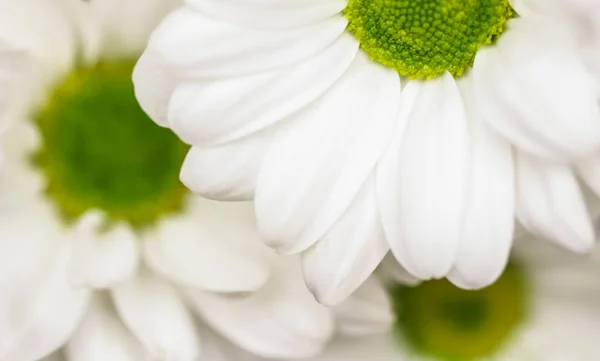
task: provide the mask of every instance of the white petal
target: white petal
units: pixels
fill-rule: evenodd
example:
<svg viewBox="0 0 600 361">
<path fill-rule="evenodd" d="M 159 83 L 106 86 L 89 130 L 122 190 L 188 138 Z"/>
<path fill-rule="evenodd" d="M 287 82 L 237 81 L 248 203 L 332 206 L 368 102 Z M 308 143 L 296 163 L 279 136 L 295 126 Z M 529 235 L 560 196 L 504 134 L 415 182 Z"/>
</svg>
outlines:
<svg viewBox="0 0 600 361">
<path fill-rule="evenodd" d="M 200 345 L 194 325 L 192 316 L 188 311 L 176 292 L 168 285 L 158 279 L 146 274 L 142 274 L 126 283 L 119 285 L 112 290 L 113 298 L 119 314 L 125 324 L 153 357 L 176 361 L 195 361 L 200 355 Z"/>
<path fill-rule="evenodd" d="M 511 21 L 511 31 L 502 37 L 496 50 L 488 50 L 479 52 L 475 62 L 473 74 L 477 101 L 486 111 L 485 117 L 489 125 L 521 149 L 539 157 L 562 161 L 585 157 L 600 149 L 600 107 L 597 102 L 600 97 L 600 83 L 587 68 L 572 46 L 549 45 L 548 35 L 538 35 L 540 28 L 551 27 L 555 25 L 530 21 Z M 554 41 L 558 44 L 565 42 L 561 39 Z"/>
<path fill-rule="evenodd" d="M 153 121 L 162 126 L 167 126 L 167 114 L 168 106 L 171 96 L 179 82 L 177 78 L 170 74 L 161 58 L 153 50 L 147 49 L 138 60 L 134 69 L 132 76 L 136 97 L 141 107 Z"/>
<path fill-rule="evenodd" d="M 180 85 L 174 93 L 169 106 L 169 124 L 182 140 L 195 145 L 214 145 L 236 140 L 265 128 L 299 111 L 320 97 L 345 73 L 357 54 L 358 43 L 350 34 L 341 35 L 329 48 L 306 60 L 290 66 L 256 74 L 212 80 L 190 80 Z"/>
<path fill-rule="evenodd" d="M 378 166 L 378 192 L 384 228 L 393 253 L 409 272 L 420 278 L 443 277 L 451 268 L 455 259 L 464 223 L 469 160 L 469 139 L 466 116 L 461 96 L 455 80 L 447 73 L 438 79 L 424 82 L 411 80 L 403 92 L 397 135 Z"/>
<path fill-rule="evenodd" d="M 259 228 L 267 244 L 286 254 L 303 251 L 326 233 L 348 208 L 375 165 L 387 143 L 395 122 L 400 91 L 400 81 L 396 72 L 371 61 L 364 52 L 359 54 L 350 69 L 322 99 L 280 127 L 266 156 L 258 178 L 255 201 Z"/>
<path fill-rule="evenodd" d="M 519 16 L 547 16 L 551 15 L 560 16 L 582 15 L 598 7 L 598 2 L 595 0 L 511 0 L 510 2 L 512 7 L 518 12 Z"/>
<path fill-rule="evenodd" d="M 3 287 L 2 292 L 3 297 L 0 303 L 0 360 L 13 361 L 35 361 L 55 351 L 70 338 L 87 307 L 90 294 L 85 290 L 75 290 L 67 283 L 65 270 L 69 251 L 68 245 L 56 243 L 54 253 L 48 253 L 46 259 L 39 264 L 22 263 L 21 273 L 15 275 L 12 282 L 17 283 L 17 289 Z"/>
<path fill-rule="evenodd" d="M 74 32 L 82 38 L 80 49 L 86 59 L 94 60 L 100 57 L 116 57 L 139 56 L 146 45 L 151 31 L 157 26 L 159 21 L 171 10 L 181 3 L 177 0 L 147 0 L 142 7 L 136 0 L 107 0 L 97 1 L 63 0 L 60 2 L 65 4 L 71 18 Z"/>
<path fill-rule="evenodd" d="M 285 2 L 269 0 L 249 0 L 245 1 L 235 0 L 185 0 L 190 6 L 214 17 L 245 26 L 257 28 L 283 28 L 296 27 L 317 22 L 340 12 L 346 7 L 347 0 L 286 0 Z"/>
<path fill-rule="evenodd" d="M 29 122 L 20 120 L 13 123 L 6 132 L 0 139 L 0 153 L 3 153 L 4 161 L 3 169 L 0 172 L 0 209 L 10 211 L 19 208 L 26 204 L 36 203 L 40 200 L 45 184 L 45 180 L 41 173 L 33 166 L 30 160 L 31 154 L 40 145 L 39 135 L 34 126 Z"/>
<path fill-rule="evenodd" d="M 34 67 L 34 63 L 25 51 L 20 51 L 16 48 L 6 45 L 0 38 L 0 134 L 4 133 L 14 120 L 26 114 L 31 103 L 30 87 L 34 77 L 32 75 Z"/>
<path fill-rule="evenodd" d="M 137 269 L 139 259 L 138 240 L 132 229 L 128 225 L 122 224 L 116 225 L 107 230 L 103 230 L 107 218 L 99 211 L 89 211 L 80 219 L 73 237 L 73 249 L 68 266 L 69 281 L 75 286 L 82 286 L 96 288 L 106 288 L 130 278 Z"/>
<path fill-rule="evenodd" d="M 373 334 L 386 332 L 390 330 L 394 322 L 394 317 L 389 299 L 385 288 L 376 278 L 372 277 L 365 282 L 357 291 L 341 304 L 333 308 L 333 310 L 336 320 L 337 331 L 341 334 L 349 336 L 364 336 Z"/>
<path fill-rule="evenodd" d="M 182 166 L 180 178 L 185 185 L 194 192 L 207 198 L 228 201 L 237 201 L 252 200 L 261 164 L 272 139 L 273 132 L 265 131 L 238 141 L 215 147 L 192 147 L 188 153 Z"/>
<path fill-rule="evenodd" d="M 201 335 L 203 347 L 201 361 L 264 361 L 263 359 L 249 353 L 235 346 L 218 334 L 208 326 L 203 323 L 199 322 L 199 330 Z"/>
<path fill-rule="evenodd" d="M 286 358 L 309 357 L 319 353 L 328 341 L 333 331 L 333 320 L 330 311 L 316 302 L 304 285 L 299 263 L 292 259 L 279 259 L 278 266 L 273 272 L 273 276 L 265 287 L 245 298 L 233 298 L 195 291 L 189 291 L 190 301 L 206 322 L 235 344 L 257 355 L 269 358 Z"/>
<path fill-rule="evenodd" d="M 515 192 L 513 159 L 510 144 L 488 129 L 483 122 L 482 113 L 476 104 L 468 84 L 464 89 L 465 102 L 468 106 L 470 120 L 471 151 L 470 184 L 468 188 L 468 202 L 463 233 L 453 271 L 448 276 L 451 281 L 461 287 L 470 289 L 484 287 L 494 282 L 501 274 L 508 260 L 514 232 Z"/>
<path fill-rule="evenodd" d="M 398 336 L 391 332 L 383 334 L 365 337 L 340 337 L 336 339 L 319 355 L 309 360 L 312 361 L 364 361 L 368 360 L 379 361 L 403 361 L 412 360 L 410 351 L 398 343 Z"/>
<path fill-rule="evenodd" d="M 533 159 L 523 154 L 518 154 L 517 161 L 517 198 L 516 209 L 518 218 L 527 230 L 538 236 L 546 238 L 573 251 L 580 252 L 587 252 L 593 247 L 595 236 L 592 222 L 580 189 L 573 172 L 566 166 L 546 164 L 539 160 Z"/>
<path fill-rule="evenodd" d="M 162 55 L 166 63 L 176 74 L 201 78 L 245 75 L 289 65 L 308 59 L 321 52 L 336 40 L 346 28 L 347 20 L 342 16 L 332 17 L 328 19 L 308 26 L 295 29 L 274 31 L 264 31 L 242 28 L 226 22 L 220 21 L 188 8 L 182 8 L 169 15 L 152 35 L 148 47 Z"/>
<path fill-rule="evenodd" d="M 146 261 L 160 275 L 183 285 L 216 292 L 246 292 L 253 291 L 263 286 L 269 277 L 270 260 L 273 255 L 271 251 L 263 245 L 259 237 L 251 203 L 221 203 L 194 197 L 188 213 L 183 217 L 163 220 L 158 226 L 155 234 L 149 235 L 144 248 Z"/>
<path fill-rule="evenodd" d="M 72 66 L 76 49 L 76 40 L 71 28 L 68 16 L 57 2 L 41 0 L 22 0 L 18 1 L 0 1 L 0 33 L 3 41 L 25 52 L 39 62 L 37 66 L 43 69 L 41 78 L 36 79 L 42 84 L 47 84 L 46 80 L 51 80 L 50 75 L 66 71 Z"/>
<path fill-rule="evenodd" d="M 322 238 L 302 255 L 304 276 L 308 287 L 319 303 L 329 306 L 336 305 L 343 301 L 359 287 L 372 273 L 389 250 L 389 246 L 383 234 L 375 191 L 375 179 L 372 175 L 364 185 L 347 211 Z"/>
<path fill-rule="evenodd" d="M 99 294 L 94 297 L 88 310 L 85 316 L 82 320 L 77 330 L 73 335 L 66 346 L 66 355 L 70 361 L 143 361 L 148 359 L 142 347 L 137 341 L 126 329 L 112 309 L 108 299 Z"/>
</svg>

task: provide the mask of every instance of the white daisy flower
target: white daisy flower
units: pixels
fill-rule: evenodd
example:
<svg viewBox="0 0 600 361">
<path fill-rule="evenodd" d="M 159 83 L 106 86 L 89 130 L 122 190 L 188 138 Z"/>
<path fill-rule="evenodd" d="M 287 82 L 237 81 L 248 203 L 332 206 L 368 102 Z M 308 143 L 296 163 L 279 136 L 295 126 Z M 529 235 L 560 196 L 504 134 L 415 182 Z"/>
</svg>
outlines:
<svg viewBox="0 0 600 361">
<path fill-rule="evenodd" d="M 326 351 L 309 361 L 567 361 L 591 361 L 600 359 L 596 336 L 600 331 L 600 286 L 598 282 L 599 262 L 591 258 L 566 253 L 553 247 L 534 242 L 516 246 L 515 258 L 497 282 L 491 286 L 478 291 L 469 291 L 457 288 L 446 280 L 429 281 L 414 287 L 390 286 L 390 294 L 397 321 L 389 332 L 365 337 L 338 337 Z"/>
<path fill-rule="evenodd" d="M 184 163 L 181 178 L 194 192 L 216 200 L 254 200 L 259 226 L 266 243 L 282 254 L 302 253 L 306 281 L 320 302 L 336 305 L 367 278 L 390 249 L 408 272 L 422 279 L 448 277 L 463 288 L 477 288 L 490 284 L 502 273 L 512 242 L 515 214 L 528 230 L 578 252 L 590 250 L 595 234 L 571 164 L 585 160 L 583 177 L 600 193 L 600 81 L 592 66 L 600 62 L 589 50 L 598 45 L 592 29 L 600 17 L 590 17 L 599 2 L 582 0 L 496 0 L 476 1 L 444 0 L 187 0 L 187 5 L 173 12 L 155 31 L 133 77 L 141 107 L 159 124 L 171 128 L 183 140 L 193 146 Z"/>
<path fill-rule="evenodd" d="M 137 105 L 130 77 L 135 60 L 130 50 L 145 46 L 140 28 L 148 33 L 163 11 L 164 1 L 148 2 L 140 15 L 137 1 L 92 2 L 35 0 L 15 1 L 0 3 L 0 37 L 18 45 L 32 62 L 37 75 L 26 100 L 28 116 L 14 119 L 1 140 L 6 164 L 0 180 L 0 361 L 36 361 L 60 349 L 69 361 L 113 360 L 117 361 L 162 360 L 176 361 L 217 360 L 211 354 L 211 339 L 199 334 L 211 333 L 197 326 L 197 317 L 236 346 L 252 354 L 274 358 L 298 358 L 317 354 L 332 336 L 334 312 L 317 303 L 305 287 L 299 259 L 280 258 L 260 241 L 252 204 L 208 201 L 191 194 L 178 180 L 179 167 L 188 148 L 169 131 L 156 126 Z M 109 35 L 118 36 L 123 46 L 121 50 Z"/>
</svg>

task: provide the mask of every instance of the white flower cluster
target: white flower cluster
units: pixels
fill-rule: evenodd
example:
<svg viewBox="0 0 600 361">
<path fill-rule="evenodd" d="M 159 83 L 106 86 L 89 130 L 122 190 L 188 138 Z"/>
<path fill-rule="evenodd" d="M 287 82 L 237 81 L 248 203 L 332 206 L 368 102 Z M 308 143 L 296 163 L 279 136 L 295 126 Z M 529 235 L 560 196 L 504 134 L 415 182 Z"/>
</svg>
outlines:
<svg viewBox="0 0 600 361">
<path fill-rule="evenodd" d="M 0 361 L 291 361 L 600 361 L 600 262 L 595 223 L 600 211 L 600 1 L 589 0 L 147 0 L 0 0 Z M 464 73 L 442 68 L 446 60 L 436 52 L 448 52 L 450 59 L 472 59 Z M 458 46 L 442 34 L 426 34 L 444 29 L 464 36 Z"/>
</svg>

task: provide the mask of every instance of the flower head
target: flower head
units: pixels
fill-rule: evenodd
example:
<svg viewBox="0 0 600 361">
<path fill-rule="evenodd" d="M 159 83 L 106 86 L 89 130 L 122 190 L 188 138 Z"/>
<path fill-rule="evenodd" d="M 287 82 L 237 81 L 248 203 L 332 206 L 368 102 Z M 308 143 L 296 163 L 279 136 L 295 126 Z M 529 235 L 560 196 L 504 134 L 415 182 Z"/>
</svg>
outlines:
<svg viewBox="0 0 600 361">
<path fill-rule="evenodd" d="M 226 204 L 200 198 L 187 190 L 178 180 L 179 166 L 188 148 L 168 130 L 154 125 L 136 103 L 130 78 L 135 58 L 130 52 L 136 41 L 145 42 L 139 29 L 148 29 L 164 12 L 164 1 L 148 2 L 145 17 L 135 18 L 139 7 L 136 1 L 97 2 L 31 0 L 0 3 L 0 38 L 17 45 L 42 76 L 32 78 L 32 85 L 22 103 L 28 111 L 10 119 L 1 147 L 7 164 L 0 176 L 0 274 L 0 361 L 35 361 L 58 352 L 71 361 L 82 361 L 94 358 L 119 361 L 162 360 L 180 361 L 225 360 L 235 358 L 220 346 L 225 341 L 241 353 L 273 358 L 295 358 L 315 355 L 326 345 L 333 331 L 334 311 L 319 305 L 305 287 L 298 258 L 280 258 L 260 242 L 251 203 Z M 4 32 L 5 18 L 14 20 L 21 31 Z M 0 74 L 11 71 L 0 64 Z M 29 16 L 44 15 L 32 22 Z M 25 36 L 18 42 L 12 36 Z"/>
<path fill-rule="evenodd" d="M 598 7 L 593 1 L 479 0 L 321 0 L 191 0 L 169 15 L 155 31 L 134 73 L 137 97 L 145 111 L 160 125 L 169 127 L 191 147 L 182 167 L 181 180 L 195 192 L 216 200 L 253 200 L 262 238 L 281 254 L 302 254 L 305 279 L 318 300 L 329 305 L 339 303 L 370 275 L 390 249 L 402 266 L 419 279 L 447 278 L 464 288 L 478 288 L 495 282 L 506 265 L 513 238 L 515 216 L 528 231 L 582 253 L 593 246 L 594 232 L 577 176 L 600 192 L 600 106 L 600 79 L 597 29 Z"/>
</svg>

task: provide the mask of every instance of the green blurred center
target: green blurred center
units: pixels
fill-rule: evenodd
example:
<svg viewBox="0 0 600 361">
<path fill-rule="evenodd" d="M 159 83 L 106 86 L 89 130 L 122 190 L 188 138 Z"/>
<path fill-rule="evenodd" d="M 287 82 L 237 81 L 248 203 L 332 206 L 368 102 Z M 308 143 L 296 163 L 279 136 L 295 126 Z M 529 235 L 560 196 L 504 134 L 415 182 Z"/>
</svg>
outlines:
<svg viewBox="0 0 600 361">
<path fill-rule="evenodd" d="M 143 112 L 135 99 L 131 77 L 133 62 L 105 62 L 92 67 L 78 69 L 56 87 L 47 104 L 37 115 L 36 120 L 41 136 L 41 146 L 34 155 L 34 161 L 46 178 L 46 192 L 67 222 L 74 221 L 85 212 L 92 209 L 102 210 L 111 221 L 124 221 L 137 228 L 152 224 L 159 216 L 181 210 L 187 190 L 178 180 L 179 170 L 188 148 L 168 130 L 156 126 Z"/>
<path fill-rule="evenodd" d="M 502 277 L 493 285 L 479 291 L 470 291 L 459 289 L 446 280 L 429 281 L 415 287 L 397 287 L 392 292 L 394 307 L 398 317 L 397 330 L 403 344 L 409 344 L 416 353 L 446 361 L 468 361 L 486 359 L 500 349 L 523 321 L 525 310 L 523 275 L 520 269 L 513 265 L 509 265 Z"/>
</svg>

